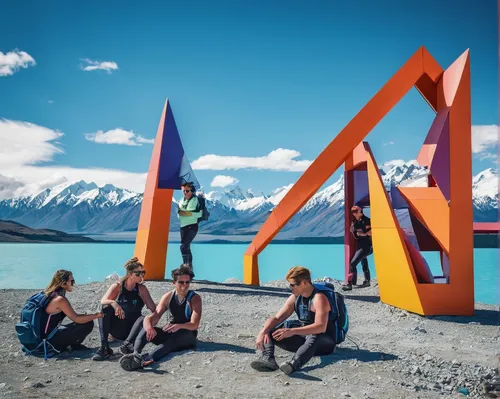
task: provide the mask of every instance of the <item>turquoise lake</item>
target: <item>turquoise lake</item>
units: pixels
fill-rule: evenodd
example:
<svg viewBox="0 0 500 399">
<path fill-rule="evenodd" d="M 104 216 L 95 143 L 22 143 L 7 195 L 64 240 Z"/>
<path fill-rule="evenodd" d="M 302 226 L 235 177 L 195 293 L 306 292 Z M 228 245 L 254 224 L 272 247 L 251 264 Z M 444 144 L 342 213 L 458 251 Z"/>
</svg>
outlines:
<svg viewBox="0 0 500 399">
<path fill-rule="evenodd" d="M 123 264 L 133 255 L 134 243 L 85 244 L 12 244 L 2 243 L 0 247 L 0 288 L 42 288 L 46 286 L 55 270 L 62 268 L 72 270 L 77 284 L 102 280 L 113 272 L 123 275 Z M 344 245 L 295 244 L 271 244 L 259 255 L 260 275 L 261 281 L 265 282 L 284 278 L 287 270 L 294 265 L 302 265 L 311 269 L 314 279 L 327 276 L 337 279 L 343 279 Z M 248 244 L 194 244 L 192 246 L 196 279 L 203 279 L 220 282 L 230 278 L 242 279 L 243 274 L 242 259 Z M 499 304 L 499 286 L 498 249 L 478 249 L 474 250 L 475 298 L 476 302 Z M 178 243 L 170 243 L 167 259 L 167 278 L 171 271 L 182 263 Z M 424 253 L 432 271 L 437 275 L 440 268 L 438 254 Z M 372 275 L 376 277 L 372 254 L 368 259 Z M 358 275 L 362 276 L 361 265 L 358 265 Z"/>
</svg>

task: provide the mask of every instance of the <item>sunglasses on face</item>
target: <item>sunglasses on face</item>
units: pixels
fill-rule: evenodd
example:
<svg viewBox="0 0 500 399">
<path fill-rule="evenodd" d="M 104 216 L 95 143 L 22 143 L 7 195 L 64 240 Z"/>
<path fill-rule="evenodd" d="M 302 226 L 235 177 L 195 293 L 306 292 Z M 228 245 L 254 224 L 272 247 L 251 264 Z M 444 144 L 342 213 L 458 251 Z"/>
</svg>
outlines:
<svg viewBox="0 0 500 399">
<path fill-rule="evenodd" d="M 292 289 L 293 288 L 300 285 L 301 283 L 302 282 L 299 282 L 295 283 L 289 283 L 289 285 Z"/>
<path fill-rule="evenodd" d="M 188 193 L 192 191 L 190 190 L 183 190 L 184 193 Z"/>
<path fill-rule="evenodd" d="M 183 285 L 188 285 L 192 282 L 190 281 L 182 281 L 181 280 L 177 281 L 178 284 Z"/>
<path fill-rule="evenodd" d="M 146 272 L 147 271 L 133 271 L 135 272 L 131 272 L 136 276 L 138 277 L 142 276 L 145 276 Z"/>
</svg>

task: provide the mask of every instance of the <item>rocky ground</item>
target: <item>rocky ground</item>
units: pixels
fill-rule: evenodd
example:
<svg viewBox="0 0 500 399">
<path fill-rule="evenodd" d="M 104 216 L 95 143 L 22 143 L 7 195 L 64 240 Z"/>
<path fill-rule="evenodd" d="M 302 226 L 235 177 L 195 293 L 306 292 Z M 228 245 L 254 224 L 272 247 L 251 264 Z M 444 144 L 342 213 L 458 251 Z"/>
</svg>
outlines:
<svg viewBox="0 0 500 399">
<path fill-rule="evenodd" d="M 17 398 L 61 397 L 84 398 L 119 398 L 129 396 L 137 398 L 307 398 L 431 398 L 454 397 L 500 397 L 499 357 L 500 353 L 499 307 L 477 304 L 475 317 L 422 317 L 385 305 L 379 301 L 378 287 L 356 289 L 345 296 L 350 316 L 349 336 L 355 343 L 347 340 L 331 355 L 313 359 L 299 372 L 286 376 L 281 371 L 260 374 L 248 365 L 255 356 L 254 340 L 265 319 L 278 310 L 289 293 L 285 281 L 274 282 L 258 288 L 247 287 L 233 280 L 224 283 L 196 282 L 193 287 L 203 297 L 203 314 L 197 350 L 168 356 L 154 368 L 138 372 L 124 372 L 119 365 L 119 355 L 108 361 L 96 362 L 89 359 L 99 346 L 98 323 L 85 343 L 91 349 L 67 353 L 49 360 L 25 356 L 20 350 L 14 328 L 25 300 L 35 291 L 25 290 L 0 290 L 0 397 Z M 77 287 L 68 297 L 78 312 L 95 311 L 108 284 L 93 283 Z M 173 285 L 168 282 L 146 282 L 155 302 Z M 278 349 L 277 354 L 278 364 L 291 355 Z M 117 348 L 119 341 L 111 344 Z"/>
</svg>

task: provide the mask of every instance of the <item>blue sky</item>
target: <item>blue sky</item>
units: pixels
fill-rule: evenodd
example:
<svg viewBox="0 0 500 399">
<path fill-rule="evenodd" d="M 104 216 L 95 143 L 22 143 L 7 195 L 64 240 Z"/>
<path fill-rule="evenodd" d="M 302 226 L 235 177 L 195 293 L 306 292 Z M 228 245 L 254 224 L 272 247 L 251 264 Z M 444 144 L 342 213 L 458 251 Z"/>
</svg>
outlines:
<svg viewBox="0 0 500 399">
<path fill-rule="evenodd" d="M 55 2 L 8 2 L 2 6 L 3 22 L 0 26 L 0 114 L 0 153 L 4 152 L 0 168 L 5 188 L 3 196 L 36 190 L 69 179 L 81 178 L 101 184 L 106 181 L 140 191 L 153 146 L 146 141 L 154 138 L 165 99 L 169 97 L 187 155 L 192 162 L 207 154 L 254 158 L 263 157 L 280 148 L 301 153 L 294 159 L 282 159 L 285 168 L 295 161 L 312 161 L 373 95 L 421 45 L 425 46 L 444 68 L 470 47 L 472 78 L 472 121 L 478 134 L 473 164 L 474 173 L 496 165 L 491 157 L 497 152 L 488 126 L 498 124 L 498 43 L 497 2 L 493 0 L 471 1 L 395 1 L 302 1 L 204 2 L 192 1 L 187 3 L 163 1 L 152 4 L 90 1 L 83 4 Z M 367 137 L 379 163 L 394 159 L 414 160 L 435 115 L 414 88 Z M 242 187 L 265 192 L 295 182 L 302 172 L 251 167 L 235 170 L 196 170 L 199 181 L 208 189 L 215 176 L 221 175 L 235 177 Z M 103 138 L 134 142 L 139 145 L 97 143 L 100 130 Z"/>
</svg>

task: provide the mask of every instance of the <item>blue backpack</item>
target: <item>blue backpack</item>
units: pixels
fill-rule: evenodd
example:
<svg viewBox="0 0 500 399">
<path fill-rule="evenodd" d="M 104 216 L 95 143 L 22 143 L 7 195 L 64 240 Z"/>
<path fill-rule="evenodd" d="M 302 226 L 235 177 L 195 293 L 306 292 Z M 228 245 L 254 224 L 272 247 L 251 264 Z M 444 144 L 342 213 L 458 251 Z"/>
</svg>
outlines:
<svg viewBox="0 0 500 399">
<path fill-rule="evenodd" d="M 314 288 L 326 296 L 330 304 L 331 309 L 329 313 L 328 319 L 334 322 L 334 337 L 336 344 L 344 343 L 349 327 L 349 323 L 347 307 L 346 307 L 343 295 L 335 291 L 335 287 L 331 283 L 323 282 L 313 283 Z M 295 309 L 300 308 L 298 303 L 299 297 L 296 298 Z M 309 301 L 309 312 L 312 301 Z"/>
<path fill-rule="evenodd" d="M 42 338 L 43 334 L 42 317 L 46 307 L 52 298 L 46 296 L 44 292 L 39 292 L 30 297 L 26 302 L 21 311 L 20 322 L 16 324 L 15 329 L 23 351 L 26 355 L 40 353 L 43 348 L 44 359 L 47 359 L 48 355 L 55 353 L 60 353 L 47 341 L 58 331 L 57 327 L 44 338 Z"/>
</svg>

